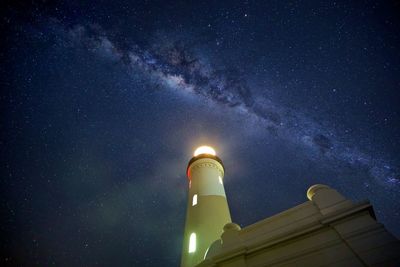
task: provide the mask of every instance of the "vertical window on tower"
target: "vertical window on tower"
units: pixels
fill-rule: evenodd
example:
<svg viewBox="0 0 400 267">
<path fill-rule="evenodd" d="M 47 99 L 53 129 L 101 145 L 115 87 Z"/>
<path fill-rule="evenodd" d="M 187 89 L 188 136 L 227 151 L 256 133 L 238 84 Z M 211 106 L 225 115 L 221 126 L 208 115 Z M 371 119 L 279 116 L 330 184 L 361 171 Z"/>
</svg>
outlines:
<svg viewBox="0 0 400 267">
<path fill-rule="evenodd" d="M 192 201 L 192 206 L 193 206 L 197 205 L 197 194 L 194 194 Z"/>
<path fill-rule="evenodd" d="M 189 245 L 188 252 L 190 253 L 194 253 L 196 250 L 196 235 L 195 233 L 191 233 L 189 241 Z"/>
<path fill-rule="evenodd" d="M 222 179 L 222 177 L 221 176 L 217 177 L 219 178 L 219 183 L 222 184 L 223 184 Z"/>
</svg>

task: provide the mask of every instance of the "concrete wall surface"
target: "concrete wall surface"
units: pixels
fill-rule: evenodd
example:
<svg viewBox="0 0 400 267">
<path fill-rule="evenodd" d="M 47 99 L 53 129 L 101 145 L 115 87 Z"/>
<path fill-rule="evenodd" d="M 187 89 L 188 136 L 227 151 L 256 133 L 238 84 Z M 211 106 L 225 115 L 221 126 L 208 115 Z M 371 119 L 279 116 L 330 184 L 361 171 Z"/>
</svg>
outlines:
<svg viewBox="0 0 400 267">
<path fill-rule="evenodd" d="M 242 229 L 238 225 L 231 223 L 226 225 L 220 240 L 216 240 L 210 248 L 204 261 L 197 265 L 197 267 L 259 267 L 274 266 L 278 267 L 301 266 L 314 267 L 325 266 L 347 266 L 351 267 L 364 266 L 400 266 L 400 242 L 384 228 L 384 226 L 376 221 L 372 207 L 369 202 L 353 203 L 345 198 L 335 190 L 324 185 L 315 185 L 310 188 L 307 193 L 309 201 L 271 217 L 265 219 Z"/>
</svg>

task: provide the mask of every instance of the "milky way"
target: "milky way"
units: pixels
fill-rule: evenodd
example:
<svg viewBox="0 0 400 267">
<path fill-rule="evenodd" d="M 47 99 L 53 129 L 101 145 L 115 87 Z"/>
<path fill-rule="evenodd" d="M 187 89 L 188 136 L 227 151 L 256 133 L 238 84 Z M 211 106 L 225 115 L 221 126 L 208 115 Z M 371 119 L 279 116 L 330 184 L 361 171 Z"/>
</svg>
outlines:
<svg viewBox="0 0 400 267">
<path fill-rule="evenodd" d="M 81 47 L 115 62 L 120 62 L 133 72 L 140 71 L 157 86 L 176 89 L 207 99 L 214 103 L 231 108 L 231 112 L 237 112 L 247 114 L 250 120 L 255 120 L 261 123 L 265 129 L 265 134 L 277 136 L 282 140 L 289 141 L 306 149 L 309 157 L 320 161 L 329 160 L 333 164 L 346 164 L 355 168 L 367 170 L 379 186 L 391 187 L 400 185 L 399 175 L 396 166 L 388 159 L 376 157 L 365 153 L 351 142 L 340 139 L 336 130 L 325 128 L 298 112 L 275 103 L 270 99 L 255 97 L 246 82 L 234 68 L 217 70 L 210 63 L 194 53 L 182 40 L 168 40 L 164 43 L 154 45 L 155 49 L 144 49 L 134 44 L 129 44 L 129 48 L 122 49 L 118 43 L 111 41 L 106 32 L 98 25 L 76 25 L 66 29 L 54 21 L 49 29 L 61 37 L 66 46 Z"/>
</svg>

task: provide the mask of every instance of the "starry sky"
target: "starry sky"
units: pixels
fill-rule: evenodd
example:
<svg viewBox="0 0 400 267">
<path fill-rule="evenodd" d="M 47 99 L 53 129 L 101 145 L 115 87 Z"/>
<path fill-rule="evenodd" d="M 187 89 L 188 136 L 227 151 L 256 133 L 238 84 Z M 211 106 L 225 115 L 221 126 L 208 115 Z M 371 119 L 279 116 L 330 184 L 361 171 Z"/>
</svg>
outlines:
<svg viewBox="0 0 400 267">
<path fill-rule="evenodd" d="M 185 170 L 195 148 L 204 144 L 214 146 L 226 169 L 224 182 L 233 221 L 243 227 L 307 201 L 306 192 L 310 185 L 321 183 L 329 185 L 354 201 L 371 200 L 379 221 L 399 238 L 400 234 L 400 104 L 400 3 L 395 1 L 79 1 L 8 1 L 1 10 L 2 47 L 1 52 L 0 144 L 1 148 L 1 266 L 179 266 L 188 185 Z"/>
</svg>

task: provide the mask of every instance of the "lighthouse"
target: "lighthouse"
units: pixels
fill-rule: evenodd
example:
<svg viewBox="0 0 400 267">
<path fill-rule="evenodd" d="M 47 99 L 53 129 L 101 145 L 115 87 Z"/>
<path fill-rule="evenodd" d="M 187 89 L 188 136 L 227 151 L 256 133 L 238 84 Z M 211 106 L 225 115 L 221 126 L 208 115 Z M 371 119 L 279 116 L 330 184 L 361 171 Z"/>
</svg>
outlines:
<svg viewBox="0 0 400 267">
<path fill-rule="evenodd" d="M 206 252 L 212 242 L 220 238 L 224 225 L 231 222 L 231 218 L 224 188 L 224 167 L 220 158 L 216 156 L 216 152 L 213 148 L 206 146 L 201 146 L 195 150 L 194 155 L 189 162 L 187 167 L 188 187 L 188 196 L 186 218 L 184 233 L 182 254 L 181 261 L 181 267 L 192 267 L 204 260 Z"/>
</svg>

